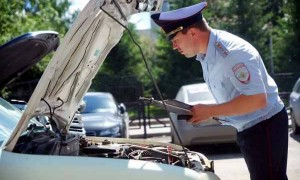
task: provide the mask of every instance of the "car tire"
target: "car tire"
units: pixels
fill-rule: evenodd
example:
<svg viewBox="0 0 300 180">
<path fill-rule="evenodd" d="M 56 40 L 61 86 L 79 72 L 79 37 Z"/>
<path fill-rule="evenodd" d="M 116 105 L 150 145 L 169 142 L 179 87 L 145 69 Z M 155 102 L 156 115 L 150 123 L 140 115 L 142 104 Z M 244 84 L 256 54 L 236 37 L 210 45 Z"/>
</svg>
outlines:
<svg viewBox="0 0 300 180">
<path fill-rule="evenodd" d="M 121 134 L 121 138 L 127 138 L 126 128 L 123 128 Z"/>
<path fill-rule="evenodd" d="M 296 121 L 295 116 L 292 110 L 291 112 L 291 122 L 292 120 L 291 124 L 293 124 L 291 126 L 294 133 L 295 134 L 300 134 L 300 128 Z"/>
<path fill-rule="evenodd" d="M 128 124 L 127 126 L 124 122 L 123 126 L 121 138 L 129 138 L 129 131 Z"/>
</svg>

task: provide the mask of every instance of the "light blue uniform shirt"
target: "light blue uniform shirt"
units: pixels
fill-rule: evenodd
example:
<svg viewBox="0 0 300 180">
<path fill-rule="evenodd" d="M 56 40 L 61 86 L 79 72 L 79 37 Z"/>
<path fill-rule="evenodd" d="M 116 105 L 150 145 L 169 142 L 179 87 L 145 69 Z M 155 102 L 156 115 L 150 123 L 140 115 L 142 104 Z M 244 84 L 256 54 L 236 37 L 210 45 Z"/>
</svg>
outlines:
<svg viewBox="0 0 300 180">
<path fill-rule="evenodd" d="M 203 76 L 218 104 L 227 102 L 242 94 L 247 95 L 252 95 L 262 93 L 267 93 L 267 107 L 254 112 L 238 116 L 231 116 L 225 117 L 229 122 L 224 123 L 222 124 L 230 125 L 236 128 L 239 132 L 253 126 L 258 123 L 271 117 L 283 109 L 284 105 L 278 94 L 278 89 L 274 80 L 270 77 L 258 52 L 253 46 L 244 40 L 234 35 L 224 31 L 212 29 L 211 32 L 207 51 L 206 55 L 198 54 L 196 59 L 200 61 L 203 69 Z"/>
</svg>

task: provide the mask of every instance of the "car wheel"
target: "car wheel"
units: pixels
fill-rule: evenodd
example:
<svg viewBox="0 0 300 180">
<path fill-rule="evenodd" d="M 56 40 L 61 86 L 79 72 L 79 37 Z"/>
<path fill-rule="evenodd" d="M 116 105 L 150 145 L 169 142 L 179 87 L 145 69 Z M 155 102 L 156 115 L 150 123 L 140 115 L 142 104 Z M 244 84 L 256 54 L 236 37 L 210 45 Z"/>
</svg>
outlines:
<svg viewBox="0 0 300 180">
<path fill-rule="evenodd" d="M 127 138 L 126 128 L 123 128 L 121 134 L 121 138 Z"/>
<path fill-rule="evenodd" d="M 300 134 L 300 128 L 296 121 L 294 113 L 291 111 L 291 116 L 292 126 L 291 124 L 293 132 L 296 134 Z"/>
<path fill-rule="evenodd" d="M 129 131 L 128 126 L 124 124 L 123 127 L 122 132 L 122 136 L 121 134 L 122 138 L 129 138 Z"/>
</svg>

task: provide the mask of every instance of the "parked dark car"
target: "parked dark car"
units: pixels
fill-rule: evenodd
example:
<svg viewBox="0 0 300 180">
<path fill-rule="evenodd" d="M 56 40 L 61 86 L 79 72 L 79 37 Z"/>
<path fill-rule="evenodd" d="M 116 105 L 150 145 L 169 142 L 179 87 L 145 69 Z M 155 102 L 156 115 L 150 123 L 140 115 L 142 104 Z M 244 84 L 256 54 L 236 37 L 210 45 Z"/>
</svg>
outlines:
<svg viewBox="0 0 300 180">
<path fill-rule="evenodd" d="M 129 138 L 128 128 L 129 122 L 129 117 L 124 104 L 122 103 L 118 104 L 112 94 L 108 92 L 87 92 L 82 100 L 86 103 L 86 106 L 82 113 L 82 117 L 87 136 L 113 137 L 118 137 Z"/>
<path fill-rule="evenodd" d="M 295 134 L 300 134 L 300 77 L 295 84 L 293 88 L 293 90 L 290 95 L 289 103 L 290 107 L 290 111 L 292 124 L 292 129 Z"/>
</svg>

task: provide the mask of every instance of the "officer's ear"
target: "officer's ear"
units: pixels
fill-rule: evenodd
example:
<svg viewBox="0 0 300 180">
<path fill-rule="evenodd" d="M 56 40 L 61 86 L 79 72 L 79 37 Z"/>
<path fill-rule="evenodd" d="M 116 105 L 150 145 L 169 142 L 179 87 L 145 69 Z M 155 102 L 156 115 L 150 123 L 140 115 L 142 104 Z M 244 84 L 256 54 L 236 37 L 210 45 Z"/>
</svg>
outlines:
<svg viewBox="0 0 300 180">
<path fill-rule="evenodd" d="M 192 37 L 196 37 L 198 33 L 198 30 L 196 28 L 192 27 L 188 29 L 188 34 Z"/>
</svg>

